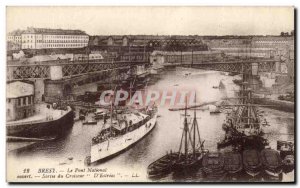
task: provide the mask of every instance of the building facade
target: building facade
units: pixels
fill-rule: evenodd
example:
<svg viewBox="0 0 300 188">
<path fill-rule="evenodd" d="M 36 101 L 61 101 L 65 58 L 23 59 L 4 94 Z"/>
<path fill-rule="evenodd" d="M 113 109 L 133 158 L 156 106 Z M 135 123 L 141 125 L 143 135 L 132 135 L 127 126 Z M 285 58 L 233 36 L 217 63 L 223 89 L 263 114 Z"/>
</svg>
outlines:
<svg viewBox="0 0 300 188">
<path fill-rule="evenodd" d="M 12 32 L 8 34 L 7 40 L 8 42 L 15 41 L 20 45 L 20 49 L 38 49 L 59 48 L 82 48 L 88 46 L 89 37 L 84 31 L 78 30 L 71 30 L 55 29 L 37 28 L 33 28 L 31 27 L 26 30 L 21 32 Z"/>
<path fill-rule="evenodd" d="M 35 111 L 34 98 L 34 85 L 32 84 L 19 81 L 15 81 L 7 84 L 7 95 L 6 100 L 7 112 L 6 110 L 7 121 L 13 121 L 22 119 L 27 118 L 33 115 L 34 115 Z"/>
<path fill-rule="evenodd" d="M 21 30 L 15 30 L 15 31 L 8 33 L 7 40 L 7 49 L 10 50 L 20 50 L 22 46 L 22 33 L 25 31 Z"/>
</svg>

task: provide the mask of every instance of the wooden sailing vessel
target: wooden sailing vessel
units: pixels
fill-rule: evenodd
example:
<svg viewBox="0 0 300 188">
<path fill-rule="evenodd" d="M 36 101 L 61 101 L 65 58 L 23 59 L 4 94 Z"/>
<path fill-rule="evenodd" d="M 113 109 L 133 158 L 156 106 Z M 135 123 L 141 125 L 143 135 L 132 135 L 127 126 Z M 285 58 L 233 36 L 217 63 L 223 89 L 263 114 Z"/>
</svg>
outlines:
<svg viewBox="0 0 300 188">
<path fill-rule="evenodd" d="M 201 165 L 202 160 L 204 155 L 209 152 L 208 151 L 203 148 L 204 141 L 201 142 L 199 129 L 196 114 L 196 110 L 194 110 L 194 116 L 191 128 L 189 127 L 187 119 L 187 105 L 185 109 L 184 120 L 184 126 L 180 143 L 178 159 L 175 162 L 173 167 L 176 172 L 186 172 L 190 171 L 194 169 L 198 169 Z M 182 151 L 183 148 L 183 153 Z"/>
<path fill-rule="evenodd" d="M 234 107 L 231 112 L 227 115 L 225 123 L 223 123 L 222 128 L 226 133 L 224 140 L 218 143 L 218 148 L 221 148 L 233 145 L 240 147 L 241 150 L 248 149 L 256 149 L 261 150 L 265 148 L 268 144 L 267 140 L 262 137 L 263 133 L 262 126 L 265 122 L 260 115 L 258 108 L 265 105 L 260 105 L 254 104 L 253 99 L 253 92 L 251 88 L 248 88 L 249 84 L 245 80 L 245 75 L 243 75 L 243 81 L 244 81 L 241 85 L 241 89 L 239 92 L 238 103 L 233 105 L 223 105 L 226 106 L 230 106 Z"/>
</svg>

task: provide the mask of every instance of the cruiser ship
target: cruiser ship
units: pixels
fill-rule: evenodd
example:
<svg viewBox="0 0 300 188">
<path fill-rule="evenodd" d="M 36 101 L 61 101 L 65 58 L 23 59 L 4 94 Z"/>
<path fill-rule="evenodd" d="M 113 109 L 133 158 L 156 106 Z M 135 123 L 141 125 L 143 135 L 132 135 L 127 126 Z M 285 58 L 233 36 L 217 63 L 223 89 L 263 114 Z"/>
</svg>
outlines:
<svg viewBox="0 0 300 188">
<path fill-rule="evenodd" d="M 90 152 L 90 156 L 87 157 L 85 161 L 87 165 L 97 162 L 102 162 L 111 158 L 115 156 L 128 149 L 142 139 L 151 132 L 156 125 L 157 113 L 157 109 L 154 105 L 152 108 L 148 107 L 141 109 L 125 109 L 120 113 L 115 113 L 115 116 L 111 109 L 111 120 L 108 126 L 103 125 L 102 129 L 100 131 L 97 136 L 93 137 Z"/>
</svg>

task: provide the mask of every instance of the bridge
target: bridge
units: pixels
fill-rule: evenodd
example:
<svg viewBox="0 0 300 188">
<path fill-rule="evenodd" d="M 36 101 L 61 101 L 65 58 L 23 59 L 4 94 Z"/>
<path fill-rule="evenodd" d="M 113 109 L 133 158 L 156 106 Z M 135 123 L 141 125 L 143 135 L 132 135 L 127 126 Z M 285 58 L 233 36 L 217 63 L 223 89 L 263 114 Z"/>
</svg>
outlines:
<svg viewBox="0 0 300 188">
<path fill-rule="evenodd" d="M 135 75 L 140 67 L 145 67 L 149 66 L 149 55 L 142 53 L 136 53 L 134 54 L 124 54 L 114 59 L 74 61 L 71 61 L 63 59 L 59 59 L 45 62 L 35 62 L 31 63 L 25 62 L 21 64 L 20 62 L 9 62 L 7 65 L 7 81 L 29 80 L 33 82 L 35 87 L 35 98 L 36 102 L 42 101 L 53 102 L 59 98 L 67 98 L 75 93 L 79 95 L 85 92 L 84 89 L 79 89 L 85 85 L 96 82 L 103 83 L 110 83 L 121 80 L 126 80 L 129 75 Z"/>
<path fill-rule="evenodd" d="M 212 62 L 207 62 L 209 61 L 203 62 L 176 62 L 168 63 L 168 62 L 163 65 L 166 67 L 187 67 L 201 69 L 206 70 L 210 70 L 226 72 L 239 73 L 245 73 L 245 71 L 255 71 L 255 74 L 258 74 L 260 72 L 280 72 L 280 62 L 277 61 L 272 59 L 249 59 L 247 60 L 231 60 Z"/>
<path fill-rule="evenodd" d="M 282 70 L 282 63 L 287 66 L 287 61 L 283 61 L 279 58 L 271 58 L 249 57 L 241 58 L 224 56 L 221 54 L 195 54 L 191 53 L 187 54 L 178 53 L 176 54 L 172 54 L 164 55 L 164 67 L 168 68 L 175 67 L 188 67 L 201 69 L 206 70 L 211 70 L 227 72 L 238 73 L 245 73 L 245 71 L 252 71 L 256 74 L 264 72 L 273 72 L 281 74 L 287 74 L 286 70 Z"/>
<path fill-rule="evenodd" d="M 139 53 L 140 54 L 128 55 L 123 55 L 116 60 L 110 60 L 106 61 L 101 60 L 85 61 L 74 61 L 56 60 L 48 62 L 38 62 L 26 64 L 22 64 L 16 63 L 7 65 L 7 81 L 20 80 L 53 79 L 63 79 L 81 76 L 88 74 L 93 74 L 113 71 L 118 70 L 134 68 L 139 65 L 144 65 L 149 63 L 149 56 L 144 55 Z"/>
</svg>

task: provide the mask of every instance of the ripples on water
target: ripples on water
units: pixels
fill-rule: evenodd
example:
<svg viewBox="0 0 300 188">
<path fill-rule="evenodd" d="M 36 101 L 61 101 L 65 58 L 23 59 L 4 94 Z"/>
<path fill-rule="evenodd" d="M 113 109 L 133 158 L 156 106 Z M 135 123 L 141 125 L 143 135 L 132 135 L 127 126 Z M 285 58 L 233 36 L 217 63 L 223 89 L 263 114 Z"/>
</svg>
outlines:
<svg viewBox="0 0 300 188">
<path fill-rule="evenodd" d="M 163 155 L 168 151 L 178 151 L 183 124 L 182 112 L 176 111 L 172 112 L 168 110 L 169 106 L 160 106 L 159 111 L 160 116 L 158 119 L 156 128 L 146 137 L 132 148 L 124 153 L 102 164 L 98 164 L 97 167 L 121 167 L 125 169 L 140 169 L 144 177 L 145 181 L 149 181 L 146 176 L 146 169 L 149 164 Z M 82 125 L 81 122 L 76 122 L 68 135 L 64 138 L 42 144 L 32 149 L 17 153 L 17 159 L 14 159 L 15 155 L 8 155 L 13 160 L 17 160 L 21 164 L 30 164 L 34 165 L 37 160 L 41 163 L 58 165 L 60 161 L 64 161 L 69 157 L 74 157 L 72 164 L 78 166 L 82 167 L 84 158 L 89 154 L 91 139 L 97 132 L 101 128 L 91 125 Z M 232 83 L 233 77 L 221 75 L 220 73 L 189 69 L 178 69 L 175 71 L 165 72 L 157 83 L 148 87 L 148 89 L 169 90 L 196 90 L 197 94 L 197 103 L 220 100 L 221 98 L 234 96 L 234 91 L 239 88 Z M 265 128 L 266 138 L 268 138 L 272 148 L 276 148 L 276 140 L 280 139 L 285 140 L 294 140 L 294 114 L 263 108 L 263 113 L 271 126 Z M 198 110 L 197 113 L 201 139 L 205 139 L 205 147 L 211 151 L 217 151 L 216 143 L 225 136 L 221 126 L 225 118 L 225 114 L 210 115 L 209 111 L 202 111 Z M 197 173 L 183 177 L 174 175 L 169 175 L 158 180 L 160 181 L 204 181 L 203 174 L 200 169 Z M 211 87 L 218 85 L 221 79 L 226 86 L 226 91 L 221 91 Z M 221 181 L 231 181 L 235 179 L 226 179 Z M 187 77 L 186 73 L 191 73 Z M 190 115 L 193 112 L 189 111 Z"/>
</svg>

